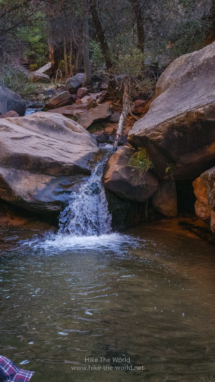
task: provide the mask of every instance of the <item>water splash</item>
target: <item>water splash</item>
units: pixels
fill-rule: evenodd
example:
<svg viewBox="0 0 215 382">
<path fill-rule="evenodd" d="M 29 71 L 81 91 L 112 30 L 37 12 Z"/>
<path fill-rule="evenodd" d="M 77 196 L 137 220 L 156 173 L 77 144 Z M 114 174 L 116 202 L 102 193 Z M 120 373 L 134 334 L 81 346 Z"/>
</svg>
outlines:
<svg viewBox="0 0 215 382">
<path fill-rule="evenodd" d="M 92 174 L 85 184 L 82 185 L 78 193 L 74 192 L 71 195 L 69 204 L 63 212 L 61 213 L 59 221 L 59 234 L 67 234 L 78 237 L 87 236 L 98 236 L 111 233 L 111 222 L 112 218 L 108 210 L 108 205 L 104 188 L 102 182 L 103 169 L 107 160 L 107 155 L 104 160 L 97 165 Z"/>
</svg>

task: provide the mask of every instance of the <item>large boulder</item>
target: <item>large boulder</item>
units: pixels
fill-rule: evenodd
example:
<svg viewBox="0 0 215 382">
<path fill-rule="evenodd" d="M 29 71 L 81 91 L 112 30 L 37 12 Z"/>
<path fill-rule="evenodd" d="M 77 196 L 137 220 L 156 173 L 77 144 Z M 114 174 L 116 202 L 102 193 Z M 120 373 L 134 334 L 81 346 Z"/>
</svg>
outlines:
<svg viewBox="0 0 215 382">
<path fill-rule="evenodd" d="M 2 86 L 0 86 L 0 113 L 3 114 L 8 112 L 12 110 L 17 112 L 20 116 L 23 116 L 25 113 L 26 107 L 26 103 L 22 98 L 21 96 L 7 88 Z"/>
<path fill-rule="evenodd" d="M 83 82 L 84 82 L 85 74 L 83 73 L 77 73 L 76 75 L 68 79 L 67 78 L 66 85 L 66 89 L 72 94 L 76 93 L 79 88 L 81 87 Z"/>
<path fill-rule="evenodd" d="M 215 231 L 215 167 L 214 167 L 204 172 L 199 178 L 197 178 L 193 183 L 194 190 L 197 200 L 195 206 L 196 215 L 203 220 L 210 221 L 211 228 L 214 233 Z"/>
<path fill-rule="evenodd" d="M 85 177 L 90 175 L 91 169 L 95 164 L 95 155 L 99 150 L 92 136 L 82 127 L 75 122 L 68 119 L 58 114 L 39 112 L 25 117 L 0 119 L 0 126 L 0 198 L 6 201 L 22 207 L 26 209 L 42 213 L 58 213 L 68 202 L 72 191 Z"/>
<path fill-rule="evenodd" d="M 117 151 L 109 160 L 106 166 L 104 173 L 103 180 L 105 188 L 106 188 L 122 198 L 132 201 L 139 202 L 144 202 L 148 200 L 157 192 L 159 183 L 157 176 L 151 171 L 144 172 L 144 171 L 133 168 L 129 163 L 132 155 L 134 153 L 134 149 L 124 146 Z"/>
<path fill-rule="evenodd" d="M 101 104 L 96 107 L 89 110 L 82 114 L 78 119 L 78 123 L 86 129 L 92 125 L 94 123 L 107 119 L 112 116 L 112 111 L 111 111 L 109 102 L 107 102 L 102 104 Z"/>
<path fill-rule="evenodd" d="M 168 175 L 168 170 L 170 168 L 169 174 L 176 179 L 193 179 L 198 176 L 207 169 L 215 165 L 215 78 L 214 74 L 215 58 L 215 42 L 203 49 L 180 57 L 171 64 L 161 76 L 157 84 L 156 98 L 152 103 L 148 113 L 141 119 L 135 123 L 133 128 L 129 134 L 129 141 L 132 145 L 140 147 L 147 147 L 157 173 L 164 178 Z"/>
<path fill-rule="evenodd" d="M 69 91 L 63 91 L 63 92 L 57 95 L 50 99 L 46 105 L 45 106 L 46 108 L 51 109 L 58 108 L 67 105 L 71 104 L 72 99 Z"/>
<path fill-rule="evenodd" d="M 38 82 L 47 83 L 51 82 L 50 77 L 47 75 L 41 72 L 37 71 L 35 72 L 30 72 L 28 75 L 28 80 L 31 82 Z"/>
</svg>

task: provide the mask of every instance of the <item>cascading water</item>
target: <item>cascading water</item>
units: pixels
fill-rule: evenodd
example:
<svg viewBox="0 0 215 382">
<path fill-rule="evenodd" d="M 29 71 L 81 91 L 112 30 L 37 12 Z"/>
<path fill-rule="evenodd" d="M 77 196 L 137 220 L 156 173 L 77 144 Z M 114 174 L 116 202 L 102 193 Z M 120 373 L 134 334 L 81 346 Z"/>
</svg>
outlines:
<svg viewBox="0 0 215 382">
<path fill-rule="evenodd" d="M 59 221 L 59 234 L 68 234 L 71 236 L 98 236 L 111 233 L 111 216 L 108 210 L 108 205 L 102 181 L 102 176 L 104 167 L 107 160 L 106 156 L 105 159 L 97 165 L 92 174 L 85 184 L 82 185 L 78 193 L 72 192 L 69 204 L 63 212 L 61 213 Z"/>
</svg>

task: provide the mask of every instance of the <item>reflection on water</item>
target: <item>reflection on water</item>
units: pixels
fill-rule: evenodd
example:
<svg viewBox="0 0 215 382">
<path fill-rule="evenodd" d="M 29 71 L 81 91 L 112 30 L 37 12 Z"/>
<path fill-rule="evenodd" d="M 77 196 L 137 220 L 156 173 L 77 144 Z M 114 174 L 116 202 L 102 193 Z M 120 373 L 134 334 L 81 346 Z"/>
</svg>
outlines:
<svg viewBox="0 0 215 382">
<path fill-rule="evenodd" d="M 107 235 L 90 246 L 87 238 L 79 238 L 79 244 L 71 248 L 69 241 L 61 245 L 51 239 L 38 243 L 34 242 L 24 250 L 17 251 L 15 258 L 1 260 L 0 265 L 1 320 L 0 325 L 0 353 L 12 359 L 19 364 L 24 362 L 24 368 L 37 371 L 32 381 L 38 382 L 93 381 L 97 382 L 143 381 L 215 381 L 215 265 L 214 248 L 199 240 L 178 236 L 168 233 L 151 231 L 142 228 L 130 231 L 131 236 Z"/>
</svg>

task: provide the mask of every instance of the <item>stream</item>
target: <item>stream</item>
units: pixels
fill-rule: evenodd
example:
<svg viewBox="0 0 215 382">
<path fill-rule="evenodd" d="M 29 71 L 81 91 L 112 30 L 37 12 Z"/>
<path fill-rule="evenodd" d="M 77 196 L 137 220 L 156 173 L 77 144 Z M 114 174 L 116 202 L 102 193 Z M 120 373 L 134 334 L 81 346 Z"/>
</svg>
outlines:
<svg viewBox="0 0 215 382">
<path fill-rule="evenodd" d="M 111 231 L 111 218 L 101 180 L 105 159 L 96 168 L 77 194 L 73 193 L 69 204 L 60 216 L 58 233 L 48 233 L 43 236 L 38 235 L 20 240 L 20 246 L 10 252 L 10 257 L 0 258 L 0 299 L 1 303 L 0 318 L 0 354 L 10 358 L 21 367 L 35 372 L 32 382 L 60 382 L 71 381 L 90 382 L 153 381 L 215 381 L 215 264 L 214 247 L 203 240 L 168 231 L 156 230 L 145 226 L 132 229 L 122 234 Z M 20 233 L 14 229 L 13 235 Z"/>
</svg>

